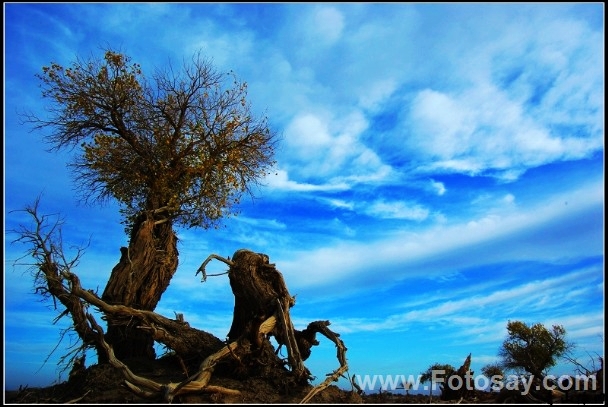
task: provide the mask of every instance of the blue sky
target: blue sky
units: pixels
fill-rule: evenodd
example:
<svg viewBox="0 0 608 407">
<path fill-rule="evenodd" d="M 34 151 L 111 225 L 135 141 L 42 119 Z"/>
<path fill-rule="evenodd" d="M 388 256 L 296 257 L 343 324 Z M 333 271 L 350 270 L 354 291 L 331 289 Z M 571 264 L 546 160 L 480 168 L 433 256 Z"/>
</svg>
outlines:
<svg viewBox="0 0 608 407">
<path fill-rule="evenodd" d="M 241 247 L 268 254 L 283 274 L 290 292 L 298 297 L 291 314 L 298 330 L 315 320 L 329 320 L 345 342 L 351 375 L 417 375 L 436 362 L 460 366 L 470 352 L 474 372 L 495 361 L 509 320 L 564 325 L 583 362 L 604 350 L 604 4 L 356 3 L 46 4 L 4 3 L 5 89 L 4 204 L 5 208 L 4 339 L 5 388 L 47 385 L 66 378 L 57 371 L 57 360 L 72 345 L 68 337 L 55 349 L 65 323 L 51 324 L 57 313 L 35 295 L 27 269 L 12 264 L 25 250 L 8 231 L 27 220 L 16 212 L 42 194 L 41 211 L 63 215 L 65 246 L 90 244 L 76 271 L 84 287 L 102 291 L 126 241 L 116 203 L 95 207 L 79 205 L 69 170 L 70 151 L 49 154 L 41 136 L 20 125 L 19 111 L 45 112 L 35 74 L 51 62 L 69 66 L 77 57 L 100 56 L 107 47 L 125 52 L 150 75 L 155 68 L 179 64 L 199 50 L 221 71 L 232 70 L 249 85 L 249 98 L 255 112 L 268 115 L 270 125 L 282 136 L 275 170 L 256 191 L 256 199 L 244 199 L 239 217 L 227 219 L 220 230 L 179 230 L 180 266 L 156 311 L 168 317 L 180 312 L 191 325 L 224 339 L 230 327 L 233 299 L 226 275 L 201 283 L 195 271 L 210 253 L 228 256 Z M 323 338 L 306 364 L 319 379 L 338 367 L 333 344 Z M 551 371 L 558 375 L 574 370 L 563 362 Z M 211 262 L 209 272 L 225 272 L 224 263 Z"/>
</svg>

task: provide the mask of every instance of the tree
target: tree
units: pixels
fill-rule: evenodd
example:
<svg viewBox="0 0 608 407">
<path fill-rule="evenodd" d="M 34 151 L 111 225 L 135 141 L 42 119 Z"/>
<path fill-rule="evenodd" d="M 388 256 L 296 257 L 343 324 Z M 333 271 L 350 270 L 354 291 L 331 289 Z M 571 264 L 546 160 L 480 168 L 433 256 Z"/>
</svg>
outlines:
<svg viewBox="0 0 608 407">
<path fill-rule="evenodd" d="M 433 398 L 432 397 L 432 392 L 434 385 L 435 379 L 439 379 L 436 381 L 441 383 L 439 387 L 442 393 L 444 388 L 446 378 L 456 371 L 456 368 L 449 364 L 434 363 L 425 371 L 421 373 L 420 381 L 423 383 L 430 382 L 431 384 L 429 387 L 429 397 Z"/>
<path fill-rule="evenodd" d="M 501 365 L 504 369 L 525 372 L 530 376 L 528 380 L 533 380 L 536 384 L 531 387 L 530 396 L 535 393 L 547 402 L 552 403 L 553 396 L 550 386 L 546 385 L 545 379 L 548 369 L 554 366 L 559 358 L 566 354 L 574 346 L 566 340 L 566 329 L 561 325 L 553 325 L 549 330 L 542 324 L 538 323 L 530 325 L 520 321 L 509 321 L 507 325 L 508 336 L 503 343 L 498 354 L 502 358 Z"/>
<path fill-rule="evenodd" d="M 210 384 L 210 379 L 219 362 L 238 377 L 254 376 L 280 380 L 282 386 L 307 384 L 313 378 L 303 363 L 311 354 L 311 348 L 319 344 L 315 334 L 320 333 L 335 344 L 340 367 L 307 393 L 302 402 L 308 401 L 347 371 L 346 348 L 338 335 L 329 329 L 330 321 L 313 321 L 302 331 L 295 329 L 289 314 L 296 300 L 289 292 L 282 275 L 266 254 L 243 249 L 235 251 L 232 259 L 210 254 L 198 270 L 206 281 L 206 266 L 213 258 L 229 265 L 228 275 L 235 301 L 232 325 L 226 342 L 191 326 L 181 314 L 172 319 L 153 312 L 177 268 L 178 256 L 175 226 L 217 228 L 223 217 L 237 214 L 235 207 L 244 193 L 253 196 L 252 189 L 272 168 L 276 134 L 269 129 L 266 118 L 254 118 L 246 99 L 246 84 L 235 81 L 225 90 L 222 76 L 197 54 L 181 76 L 173 76 L 173 70 L 155 73 L 152 85 L 145 79 L 139 66 L 122 54 L 108 50 L 102 60 L 77 61 L 68 69 L 54 63 L 40 74 L 43 97 L 51 99 L 50 118 L 43 119 L 31 114 L 24 117 L 36 129 L 50 128 L 54 131 L 46 138 L 52 149 L 76 148 L 79 154 L 71 165 L 85 202 L 115 199 L 121 204 L 122 221 L 129 238 L 101 296 L 83 287 L 74 271 L 85 250 L 79 248 L 73 257 L 64 252 L 62 233 L 63 220 L 39 214 L 39 199 L 24 209 L 34 223 L 15 230 L 17 240 L 29 246 L 25 256 L 35 259 L 29 265 L 33 273 L 36 292 L 53 301 L 60 317 L 71 316 L 73 329 L 83 342 L 78 351 L 94 348 L 100 364 L 107 362 L 122 372 L 128 388 L 141 397 L 169 402 L 184 394 L 207 392 L 238 396 L 238 391 Z M 156 358 L 153 346 L 156 341 L 177 357 L 187 378 L 179 383 L 159 383 L 135 374 L 123 360 L 139 356 Z M 106 333 L 89 310 L 93 306 L 108 324 Z M 74 377 L 82 367 L 83 357 L 72 356 Z M 283 360 L 270 340 L 287 349 L 288 359 Z M 189 374 L 192 366 L 197 366 L 196 374 Z"/>
<path fill-rule="evenodd" d="M 325 381 L 309 390 L 301 402 L 307 402 L 347 372 L 346 349 L 339 335 L 329 330 L 330 321 L 313 321 L 302 332 L 294 328 L 289 311 L 295 304 L 295 298 L 289 294 L 282 275 L 264 254 L 242 249 L 235 252 L 231 261 L 212 253 L 197 270 L 203 274 L 203 282 L 207 277 L 205 266 L 214 258 L 230 265 L 228 274 L 236 303 L 227 344 L 210 334 L 191 327 L 180 314 L 173 320 L 153 312 L 105 302 L 94 291 L 83 288 L 78 277 L 73 271 L 83 255 L 83 249 L 78 248 L 71 259 L 65 252 L 62 237 L 63 219 L 39 213 L 39 198 L 35 203 L 24 210 L 34 220 L 34 225 L 13 231 L 19 236 L 16 240 L 28 245 L 29 249 L 23 257 L 33 257 L 34 263 L 27 263 L 33 273 L 35 289 L 44 299 L 51 300 L 60 313 L 55 322 L 65 316 L 72 316 L 71 330 L 76 331 L 84 344 L 72 351 L 70 379 L 79 383 L 77 377 L 84 364 L 84 349 L 91 348 L 104 355 L 108 363 L 122 372 L 127 387 L 141 398 L 171 402 L 177 397 L 193 393 L 210 392 L 239 397 L 240 391 L 210 384 L 211 377 L 217 365 L 222 363 L 225 370 L 232 371 L 237 378 L 253 376 L 279 382 L 283 385 L 305 385 L 313 378 L 303 363 L 310 355 L 312 347 L 318 345 L 315 334 L 320 333 L 335 344 L 340 367 L 328 375 Z M 91 306 L 102 312 L 105 320 L 129 319 L 138 321 L 136 326 L 175 354 L 187 378 L 177 383 L 158 383 L 134 373 L 127 364 L 117 358 L 111 345 L 105 340 L 103 330 L 89 310 Z M 287 348 L 288 360 L 281 360 L 270 341 L 271 336 L 275 338 L 279 346 Z M 190 375 L 189 370 L 198 363 L 196 374 Z"/>
<path fill-rule="evenodd" d="M 502 368 L 499 363 L 494 363 L 486 365 L 482 368 L 482 374 L 491 380 L 491 389 L 495 390 L 500 388 L 500 384 L 504 379 L 504 373 Z"/>
<path fill-rule="evenodd" d="M 238 214 L 235 208 L 244 193 L 253 196 L 252 188 L 271 170 L 277 136 L 267 125 L 267 119 L 254 117 L 247 99 L 247 84 L 237 80 L 234 74 L 221 74 L 197 53 L 190 64 L 184 64 L 183 73 L 176 75 L 172 69 L 158 70 L 148 82 L 139 66 L 127 56 L 112 50 L 106 50 L 103 59 L 77 60 L 68 69 L 53 62 L 37 76 L 41 80 L 43 98 L 50 100 L 49 117 L 44 119 L 30 113 L 26 118 L 36 131 L 47 127 L 53 131 L 45 139 L 53 150 L 76 147 L 79 153 L 70 165 L 84 202 L 104 201 L 113 198 L 119 202 L 129 240 L 111 274 L 102 296 L 106 303 L 153 311 L 179 265 L 175 226 L 210 228 L 218 226 L 222 218 Z M 153 341 L 148 333 L 135 328 L 137 321 L 119 318 L 109 320 L 106 337 L 118 358 L 141 356 L 155 358 Z M 230 77 L 233 81 L 229 87 L 224 82 Z"/>
<path fill-rule="evenodd" d="M 582 362 L 570 352 L 563 356 L 565 360 L 572 364 L 575 368 L 576 373 L 576 377 L 572 376 L 568 379 L 569 383 L 564 383 L 561 388 L 568 388 L 568 390 L 564 390 L 567 401 L 569 397 L 569 391 L 572 385 L 576 389 L 590 389 L 597 397 L 604 394 L 604 375 L 603 371 L 604 357 L 596 353 L 592 355 L 587 351 L 588 362 Z M 585 401 L 590 394 L 579 393 L 578 395 L 582 400 L 578 401 Z"/>
<path fill-rule="evenodd" d="M 548 369 L 556 364 L 558 359 L 568 351 L 573 345 L 565 340 L 566 332 L 564 327 L 560 325 L 553 325 L 550 330 L 543 325 L 539 323 L 530 326 L 523 322 L 517 321 L 509 321 L 507 325 L 508 337 L 503 343 L 499 351 L 499 355 L 502 359 L 501 365 L 506 369 L 511 369 L 517 371 L 523 370 L 537 378 L 541 378 L 545 376 Z"/>
</svg>

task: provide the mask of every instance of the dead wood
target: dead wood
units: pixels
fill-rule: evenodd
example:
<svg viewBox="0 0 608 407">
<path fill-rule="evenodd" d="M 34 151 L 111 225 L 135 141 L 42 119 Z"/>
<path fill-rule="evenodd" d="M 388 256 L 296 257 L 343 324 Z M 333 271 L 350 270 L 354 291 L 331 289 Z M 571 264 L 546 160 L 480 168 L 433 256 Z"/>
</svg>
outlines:
<svg viewBox="0 0 608 407">
<path fill-rule="evenodd" d="M 246 354 L 251 350 L 246 342 L 235 341 L 225 346 L 217 352 L 209 356 L 203 361 L 197 374 L 180 383 L 169 383 L 163 384 L 134 374 L 127 365 L 117 359 L 111 346 L 105 342 L 102 328 L 98 325 L 93 317 L 89 314 L 89 320 L 94 330 L 99 333 L 98 339 L 106 351 L 109 362 L 113 366 L 121 370 L 125 379 L 125 383 L 130 390 L 142 398 L 153 400 L 162 400 L 170 403 L 175 397 L 189 393 L 208 392 L 215 392 L 230 395 L 237 395 L 241 393 L 236 390 L 229 389 L 218 386 L 208 385 L 217 362 L 229 356 Z M 276 319 L 272 316 L 261 324 L 259 333 L 263 335 L 271 331 L 275 327 Z"/>
<path fill-rule="evenodd" d="M 317 333 L 321 333 L 333 342 L 337 348 L 337 357 L 340 364 L 339 368 L 328 376 L 325 381 L 313 389 L 301 402 L 306 403 L 333 381 L 337 381 L 348 369 L 346 358 L 346 348 L 338 335 L 329 329 L 330 321 L 317 321 L 310 323 L 304 331 L 299 331 L 294 328 L 289 310 L 295 305 L 295 298 L 290 295 L 282 275 L 276 268 L 275 264 L 270 263 L 267 254 L 255 253 L 246 249 L 236 250 L 231 261 L 213 253 L 203 262 L 196 273 L 201 272 L 205 282 L 207 275 L 204 269 L 212 259 L 220 260 L 229 266 L 228 274 L 235 301 L 232 324 L 228 336 L 229 341 L 239 338 L 250 340 L 255 349 L 261 347 L 263 342 L 268 341 L 268 336 L 274 336 L 278 344 L 287 348 L 289 366 L 294 377 L 300 382 L 306 382 L 311 379 L 311 375 L 303 362 L 310 356 L 312 347 L 319 344 L 315 337 Z M 259 321 L 265 320 L 269 315 L 273 315 L 277 322 L 271 331 L 265 333 L 258 329 Z"/>
<path fill-rule="evenodd" d="M 314 388 L 302 399 L 301 403 L 307 403 L 317 394 L 329 386 L 331 382 L 336 381 L 348 371 L 348 367 L 346 357 L 346 352 L 347 348 L 344 345 L 343 341 L 339 338 L 339 334 L 333 332 L 328 327 L 331 323 L 328 321 L 316 321 L 309 324 L 305 331 L 308 331 L 302 337 L 310 337 L 311 333 L 314 341 L 314 333 L 318 332 L 322 334 L 332 341 L 336 345 L 337 351 L 337 358 L 340 364 L 339 368 L 334 371 L 333 373 L 329 374 L 325 381 Z"/>
<path fill-rule="evenodd" d="M 210 381 L 216 366 L 222 361 L 230 361 L 243 368 L 245 375 L 256 375 L 255 366 L 278 366 L 285 363 L 277 357 L 278 352 L 267 352 L 273 347 L 269 340 L 272 335 L 280 345 L 287 348 L 288 358 L 286 363 L 291 369 L 281 370 L 281 374 L 292 377 L 296 384 L 308 383 L 312 376 L 302 362 L 310 356 L 312 347 L 319 344 L 315 336 L 318 332 L 336 344 L 339 368 L 330 374 L 322 384 L 313 388 L 300 402 L 306 403 L 347 371 L 346 348 L 338 335 L 329 329 L 330 321 L 317 321 L 310 323 L 304 331 L 294 329 L 289 310 L 295 305 L 295 298 L 289 294 L 281 273 L 268 260 L 268 256 L 246 250 L 238 250 L 231 260 L 215 255 L 210 255 L 200 268 L 205 279 L 204 267 L 212 258 L 223 261 L 230 266 L 228 274 L 235 301 L 233 320 L 226 345 L 211 334 L 193 328 L 178 314 L 174 320 L 150 311 L 137 309 L 123 305 L 109 304 L 100 298 L 92 291 L 83 289 L 77 276 L 69 271 L 62 271 L 62 275 L 69 283 L 69 288 L 63 293 L 78 302 L 82 301 L 99 309 L 107 320 L 111 320 L 115 326 L 127 321 L 148 334 L 151 338 L 173 350 L 181 358 L 197 357 L 203 360 L 195 374 L 180 382 L 160 383 L 135 374 L 115 355 L 113 347 L 107 342 L 103 330 L 91 314 L 86 312 L 86 320 L 98 349 L 103 349 L 109 363 L 121 371 L 125 379 L 125 385 L 135 394 L 143 398 L 171 402 L 175 397 L 191 393 L 210 392 L 233 396 L 239 394 L 237 390 L 214 385 Z"/>
<path fill-rule="evenodd" d="M 66 273 L 71 285 L 71 293 L 99 309 L 104 315 L 103 319 L 112 319 L 117 326 L 119 321 L 136 321 L 138 329 L 147 331 L 154 340 L 175 351 L 177 355 L 184 359 L 188 359 L 205 357 L 221 348 L 224 344 L 218 338 L 204 331 L 193 328 L 181 318 L 173 320 L 151 311 L 139 310 L 127 306 L 107 304 L 94 293 L 83 289 L 80 284 L 78 277 L 74 274 Z"/>
<path fill-rule="evenodd" d="M 462 384 L 457 388 L 453 388 L 450 386 L 444 386 L 441 395 L 441 400 L 446 401 L 454 401 L 468 397 L 469 393 L 475 388 L 473 382 L 474 372 L 470 371 L 471 359 L 471 354 L 469 354 L 462 365 L 461 365 L 457 371 L 451 373 L 446 379 L 445 383 L 451 383 L 452 377 L 458 377 L 457 382 Z"/>
</svg>

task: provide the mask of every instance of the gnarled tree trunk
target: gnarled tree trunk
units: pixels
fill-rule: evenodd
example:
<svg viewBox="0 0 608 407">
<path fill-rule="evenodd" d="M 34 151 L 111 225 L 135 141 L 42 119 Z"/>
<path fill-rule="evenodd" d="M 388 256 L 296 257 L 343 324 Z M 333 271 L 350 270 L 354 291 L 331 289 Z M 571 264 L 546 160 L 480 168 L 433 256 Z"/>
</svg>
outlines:
<svg viewBox="0 0 608 407">
<path fill-rule="evenodd" d="M 282 275 L 273 264 L 269 263 L 269 258 L 266 254 L 253 252 L 246 249 L 240 249 L 235 252 L 232 260 L 215 255 L 211 255 L 204 261 L 199 270 L 203 275 L 203 282 L 206 278 L 205 266 L 212 259 L 217 259 L 229 265 L 229 280 L 235 300 L 232 325 L 228 334 L 229 342 L 238 341 L 250 349 L 250 355 L 257 366 L 276 366 L 278 352 L 267 352 L 273 348 L 268 338 L 273 335 L 280 347 L 285 346 L 287 350 L 287 364 L 296 383 L 306 383 L 312 376 L 303 363 L 311 354 L 311 348 L 319 344 L 316 338 L 316 333 L 321 333 L 335 343 L 338 350 L 337 356 L 341 366 L 314 392 L 319 391 L 346 371 L 347 365 L 345 356 L 346 348 L 337 334 L 328 329 L 329 321 L 316 321 L 311 323 L 302 331 L 295 330 L 291 319 L 290 310 L 295 304 L 295 298 L 290 295 Z M 276 323 L 271 331 L 261 334 L 260 325 L 272 317 L 276 319 Z M 256 375 L 251 370 L 247 375 Z"/>
<path fill-rule="evenodd" d="M 129 247 L 122 247 L 120 261 L 113 269 L 101 299 L 109 304 L 116 305 L 123 305 L 142 310 L 153 311 L 164 293 L 177 269 L 178 261 L 177 238 L 173 230 L 171 219 L 163 218 L 155 218 L 153 210 L 138 219 L 133 226 Z M 108 318 L 108 326 L 105 340 L 113 347 L 115 355 L 119 359 L 135 357 L 155 358 L 154 341 L 147 331 L 136 328 L 141 322 L 134 318 L 122 319 Z M 105 355 L 99 354 L 100 363 L 105 361 Z"/>
<path fill-rule="evenodd" d="M 292 370 L 296 381 L 305 381 L 309 379 L 310 373 L 304 366 L 301 354 L 297 343 L 295 330 L 291 321 L 289 310 L 295 303 L 295 298 L 290 295 L 282 275 L 276 268 L 274 264 L 270 264 L 268 256 L 262 253 L 255 253 L 245 249 L 235 251 L 232 261 L 226 260 L 230 266 L 229 273 L 229 280 L 235 300 L 232 325 L 228 334 L 228 341 L 243 340 L 250 342 L 252 351 L 257 354 L 256 361 L 258 365 L 277 364 L 277 354 L 264 350 L 272 348 L 267 336 L 259 334 L 259 325 L 268 318 L 274 315 L 278 316 L 278 323 L 271 333 L 280 345 L 286 345 L 288 356 L 288 363 Z"/>
</svg>

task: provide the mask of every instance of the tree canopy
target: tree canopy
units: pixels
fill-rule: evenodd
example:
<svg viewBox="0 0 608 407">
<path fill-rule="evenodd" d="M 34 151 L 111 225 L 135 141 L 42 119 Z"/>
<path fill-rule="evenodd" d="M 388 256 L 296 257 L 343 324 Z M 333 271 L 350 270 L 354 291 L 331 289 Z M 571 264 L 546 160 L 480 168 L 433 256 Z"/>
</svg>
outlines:
<svg viewBox="0 0 608 407">
<path fill-rule="evenodd" d="M 547 369 L 554 366 L 557 362 L 558 358 L 565 354 L 573 345 L 566 341 L 566 331 L 564 327 L 560 325 L 554 325 L 548 330 L 543 324 L 537 323 L 532 326 L 520 321 L 509 321 L 507 325 L 508 337 L 503 343 L 499 351 L 499 355 L 502 359 L 501 365 L 506 369 L 521 370 L 539 377 L 544 376 Z"/>
<path fill-rule="evenodd" d="M 254 116 L 247 100 L 247 83 L 239 81 L 233 73 L 220 73 L 197 53 L 178 75 L 171 68 L 156 71 L 148 81 L 139 64 L 132 62 L 130 57 L 108 49 L 103 58 L 78 59 L 68 69 L 56 63 L 46 66 L 38 76 L 41 81 L 43 97 L 51 100 L 48 119 L 30 115 L 26 118 L 35 125 L 35 129 L 49 128 L 53 131 L 46 138 L 52 149 L 80 147 L 80 153 L 70 165 L 76 175 L 77 185 L 85 201 L 114 198 L 121 204 L 125 223 L 129 226 L 142 211 L 162 212 L 165 218 L 187 227 L 217 227 L 220 219 L 238 213 L 234 208 L 244 193 L 252 194 L 251 186 L 267 175 L 274 164 L 274 150 L 277 138 L 268 125 L 267 118 Z M 233 81 L 226 87 L 228 78 Z"/>
<path fill-rule="evenodd" d="M 455 367 L 449 364 L 442 364 L 437 362 L 429 366 L 423 373 L 422 371 L 420 379 L 422 383 L 433 380 L 435 376 L 433 372 L 441 372 L 440 377 L 443 378 L 447 376 L 456 371 Z"/>
<path fill-rule="evenodd" d="M 439 387 L 442 393 L 443 393 L 445 386 L 445 378 L 449 376 L 456 371 L 455 367 L 449 364 L 443 364 L 436 362 L 430 366 L 424 371 L 420 375 L 420 380 L 422 383 L 427 382 L 431 382 L 431 386 L 429 386 L 429 395 L 431 395 L 435 385 L 435 379 L 439 380 Z"/>
<path fill-rule="evenodd" d="M 148 79 L 138 64 L 122 53 L 109 49 L 101 57 L 77 58 L 68 68 L 52 62 L 36 75 L 41 84 L 42 96 L 48 103 L 46 116 L 25 115 L 25 121 L 33 125 L 33 130 L 49 129 L 44 138 L 52 151 L 67 148 L 75 150 L 75 158 L 68 164 L 74 173 L 77 187 L 85 203 L 115 199 L 121 204 L 122 222 L 129 237 L 128 247 L 122 247 L 120 260 L 112 270 L 101 298 L 108 302 L 153 311 L 178 267 L 177 237 L 173 226 L 217 228 L 222 218 L 239 213 L 236 207 L 244 193 L 253 196 L 252 187 L 268 175 L 274 163 L 274 152 L 277 136 L 269 127 L 267 118 L 254 116 L 247 98 L 247 84 L 238 80 L 234 72 L 220 73 L 198 53 L 177 72 L 171 68 L 157 69 Z M 137 321 L 110 320 L 106 337 L 118 357 L 140 356 L 155 357 L 151 335 L 137 328 Z"/>
</svg>

